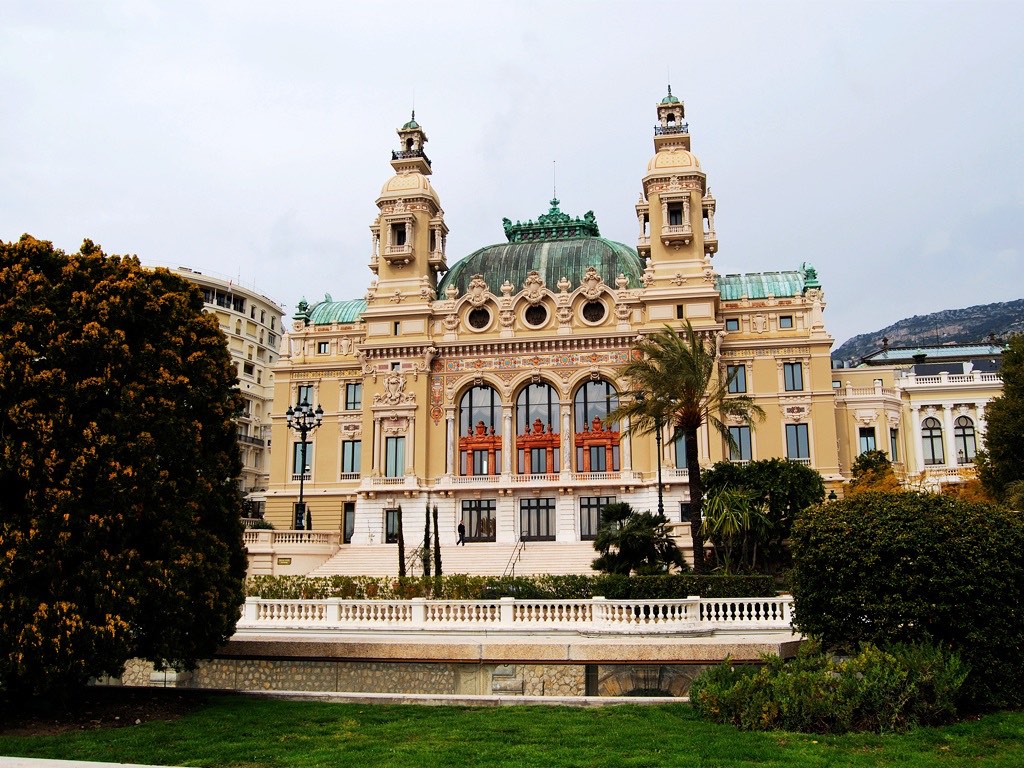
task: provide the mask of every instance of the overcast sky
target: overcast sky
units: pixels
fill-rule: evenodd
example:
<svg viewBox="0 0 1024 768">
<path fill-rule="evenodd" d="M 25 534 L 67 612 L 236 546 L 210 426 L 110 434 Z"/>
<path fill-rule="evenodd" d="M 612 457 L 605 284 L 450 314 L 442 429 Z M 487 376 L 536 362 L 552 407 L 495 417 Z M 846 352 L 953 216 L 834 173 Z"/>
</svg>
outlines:
<svg viewBox="0 0 1024 768">
<path fill-rule="evenodd" d="M 826 322 L 837 343 L 910 315 L 1024 297 L 1024 152 L 1024 3 L 514 2 L 238 2 L 0 0 L 0 239 L 12 240 L 27 232 L 74 251 L 87 236 L 112 253 L 137 253 L 145 263 L 187 267 L 236 279 L 282 304 L 289 316 L 300 298 L 359 298 L 369 283 L 370 225 L 400 127 L 415 103 L 449 228 L 448 264 L 485 245 L 503 241 L 502 217 L 526 220 L 545 212 L 552 193 L 552 163 L 557 160 L 557 195 L 570 215 L 593 209 L 604 237 L 636 245 L 635 204 L 652 147 L 652 126 L 668 80 L 685 104 L 693 145 L 718 202 L 716 268 L 721 274 L 797 268 L 804 260 L 817 267 L 827 300 Z"/>
</svg>

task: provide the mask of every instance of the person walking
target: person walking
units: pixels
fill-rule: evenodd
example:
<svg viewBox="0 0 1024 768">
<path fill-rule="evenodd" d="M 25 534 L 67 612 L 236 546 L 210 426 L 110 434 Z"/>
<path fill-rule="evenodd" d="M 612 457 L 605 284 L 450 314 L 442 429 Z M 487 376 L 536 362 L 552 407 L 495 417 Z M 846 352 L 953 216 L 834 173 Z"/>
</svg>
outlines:
<svg viewBox="0 0 1024 768">
<path fill-rule="evenodd" d="M 465 534 L 466 530 L 464 522 L 461 519 L 457 527 L 458 538 L 457 545 L 461 545 L 465 546 Z"/>
</svg>

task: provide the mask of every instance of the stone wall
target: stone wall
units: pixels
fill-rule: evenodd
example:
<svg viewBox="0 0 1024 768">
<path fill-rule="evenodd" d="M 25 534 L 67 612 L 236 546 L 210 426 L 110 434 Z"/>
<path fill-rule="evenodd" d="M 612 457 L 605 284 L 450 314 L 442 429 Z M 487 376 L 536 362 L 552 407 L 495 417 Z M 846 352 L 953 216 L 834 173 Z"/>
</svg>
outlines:
<svg viewBox="0 0 1024 768">
<path fill-rule="evenodd" d="M 121 677 L 96 680 L 97 685 L 125 685 L 256 691 L 303 691 L 414 694 L 557 696 L 561 697 L 649 695 L 687 696 L 692 679 L 708 666 L 691 664 L 649 665 L 511 664 L 475 664 L 444 662 L 414 662 L 248 659 L 220 658 L 201 662 L 193 672 L 155 671 L 151 662 L 134 659 L 127 663 Z"/>
</svg>

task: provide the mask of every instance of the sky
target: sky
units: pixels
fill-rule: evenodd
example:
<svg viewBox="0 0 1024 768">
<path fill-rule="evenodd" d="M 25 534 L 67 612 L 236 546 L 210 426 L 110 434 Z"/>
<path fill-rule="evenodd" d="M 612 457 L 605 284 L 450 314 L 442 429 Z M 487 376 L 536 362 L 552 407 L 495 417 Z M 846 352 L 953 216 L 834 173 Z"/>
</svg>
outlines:
<svg viewBox="0 0 1024 768">
<path fill-rule="evenodd" d="M 381 186 L 391 177 L 390 154 L 412 109 L 429 137 L 428 149 L 449 232 L 448 265 L 486 245 L 503 241 L 502 218 L 530 220 L 547 211 L 553 189 L 571 216 L 594 210 L 603 236 L 635 246 L 638 227 L 634 208 L 652 149 L 656 107 L 669 85 L 684 102 L 693 145 L 717 200 L 715 268 L 722 274 L 816 267 L 826 295 L 826 324 L 837 343 L 912 315 L 1024 297 L 1024 44 L 1024 2 L 483 2 L 264 2 L 260 0 L 0 0 L 0 241 L 29 233 L 72 252 L 88 237 L 110 253 L 133 253 L 150 265 L 181 266 L 232 279 L 277 301 L 290 317 L 299 300 L 361 298 L 370 282 L 370 231 Z"/>
</svg>

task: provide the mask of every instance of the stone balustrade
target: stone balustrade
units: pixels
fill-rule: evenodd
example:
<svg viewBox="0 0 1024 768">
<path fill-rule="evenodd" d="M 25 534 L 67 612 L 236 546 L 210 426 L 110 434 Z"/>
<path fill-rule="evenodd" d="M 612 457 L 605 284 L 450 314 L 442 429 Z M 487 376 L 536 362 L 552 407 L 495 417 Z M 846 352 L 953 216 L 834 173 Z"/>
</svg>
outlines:
<svg viewBox="0 0 1024 768">
<path fill-rule="evenodd" d="M 612 600 L 601 597 L 579 600 L 526 600 L 511 598 L 492 600 L 349 600 L 338 598 L 314 600 L 273 600 L 254 597 L 247 598 L 236 631 L 242 634 L 277 630 L 358 631 L 495 631 L 515 633 L 558 632 L 631 634 L 709 633 L 719 631 L 792 631 L 792 596 L 777 597 L 708 599 L 699 597 L 665 600 Z"/>
</svg>

